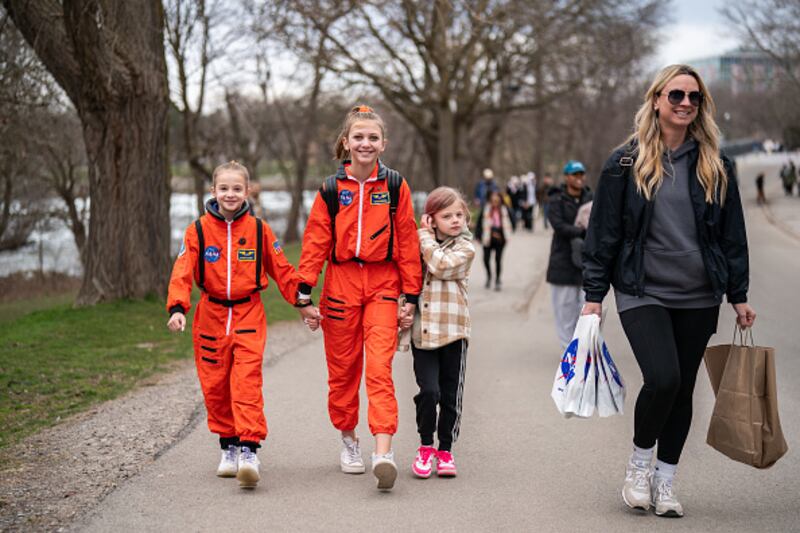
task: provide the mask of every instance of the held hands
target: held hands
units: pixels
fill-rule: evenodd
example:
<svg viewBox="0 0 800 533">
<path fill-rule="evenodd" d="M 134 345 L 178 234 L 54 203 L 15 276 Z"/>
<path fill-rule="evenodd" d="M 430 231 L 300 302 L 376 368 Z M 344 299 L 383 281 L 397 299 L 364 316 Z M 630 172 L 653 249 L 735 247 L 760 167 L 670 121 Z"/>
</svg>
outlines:
<svg viewBox="0 0 800 533">
<path fill-rule="evenodd" d="M 170 318 L 167 324 L 168 329 L 173 332 L 184 331 L 186 323 L 186 316 L 182 313 L 176 311 Z"/>
<path fill-rule="evenodd" d="M 751 327 L 754 323 L 756 316 L 754 309 L 747 303 L 731 304 L 737 314 L 736 323 L 742 328 L 746 328 Z"/>
<path fill-rule="evenodd" d="M 403 331 L 409 329 L 413 324 L 415 309 L 415 305 L 411 303 L 407 303 L 402 306 L 398 318 L 398 327 Z"/>
<path fill-rule="evenodd" d="M 311 331 L 316 331 L 319 327 L 323 318 L 319 311 L 317 307 L 309 305 L 309 306 L 299 308 L 299 312 L 303 318 L 304 323 L 308 326 Z"/>
</svg>

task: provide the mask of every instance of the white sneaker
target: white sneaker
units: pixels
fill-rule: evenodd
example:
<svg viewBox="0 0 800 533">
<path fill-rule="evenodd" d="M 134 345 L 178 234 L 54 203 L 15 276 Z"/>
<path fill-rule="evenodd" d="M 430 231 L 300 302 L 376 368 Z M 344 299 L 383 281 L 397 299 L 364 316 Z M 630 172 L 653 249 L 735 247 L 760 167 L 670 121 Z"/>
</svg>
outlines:
<svg viewBox="0 0 800 533">
<path fill-rule="evenodd" d="M 256 454 L 250 450 L 248 446 L 242 446 L 240 454 L 238 458 L 238 472 L 236 476 L 241 488 L 255 488 L 260 480 L 260 475 L 259 470 L 260 462 Z"/>
<path fill-rule="evenodd" d="M 340 463 L 342 472 L 352 474 L 363 474 L 365 471 L 365 467 L 360 448 L 359 440 L 356 438 L 355 440 L 348 437 L 343 437 L 343 447 L 340 456 Z"/>
<path fill-rule="evenodd" d="M 626 475 L 622 493 L 623 500 L 629 507 L 634 509 L 649 510 L 651 503 L 651 474 L 650 465 L 630 460 L 626 469 Z"/>
<path fill-rule="evenodd" d="M 238 471 L 238 467 L 239 447 L 235 445 L 229 445 L 227 449 L 223 449 L 220 462 L 216 474 L 218 476 L 227 478 L 236 476 Z"/>
<path fill-rule="evenodd" d="M 674 493 L 672 480 L 656 476 L 652 485 L 652 501 L 655 508 L 655 514 L 664 517 L 673 517 L 677 518 L 682 517 L 684 513 L 682 506 L 677 500 Z"/>
<path fill-rule="evenodd" d="M 389 491 L 393 488 L 398 472 L 396 464 L 394 461 L 394 453 L 391 451 L 386 454 L 380 455 L 372 454 L 372 471 L 377 480 L 377 489 Z"/>
</svg>

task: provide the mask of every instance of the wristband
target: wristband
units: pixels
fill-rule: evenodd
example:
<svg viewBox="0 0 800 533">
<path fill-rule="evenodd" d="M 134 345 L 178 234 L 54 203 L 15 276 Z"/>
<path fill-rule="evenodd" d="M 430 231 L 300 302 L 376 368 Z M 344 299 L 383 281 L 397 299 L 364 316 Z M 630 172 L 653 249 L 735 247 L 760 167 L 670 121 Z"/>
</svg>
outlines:
<svg viewBox="0 0 800 533">
<path fill-rule="evenodd" d="M 302 308 L 306 307 L 311 306 L 313 305 L 313 301 L 309 298 L 309 299 L 298 300 L 294 305 L 294 307 L 298 308 Z"/>
</svg>

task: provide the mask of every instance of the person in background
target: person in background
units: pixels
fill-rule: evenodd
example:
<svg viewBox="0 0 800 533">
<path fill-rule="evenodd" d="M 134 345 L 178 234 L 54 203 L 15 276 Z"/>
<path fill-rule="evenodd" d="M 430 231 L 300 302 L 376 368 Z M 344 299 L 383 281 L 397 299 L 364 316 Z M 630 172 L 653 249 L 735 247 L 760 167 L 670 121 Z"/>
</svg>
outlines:
<svg viewBox="0 0 800 533">
<path fill-rule="evenodd" d="M 564 184 L 560 187 L 551 189 L 548 196 L 549 204 L 548 217 L 553 229 L 550 254 L 546 276 L 551 289 L 551 297 L 558 339 L 563 350 L 571 340 L 584 300 L 581 289 L 582 279 L 581 267 L 573 263 L 572 254 L 573 247 L 572 240 L 585 237 L 586 229 L 575 224 L 579 208 L 592 200 L 592 192 L 584 185 L 585 175 L 585 167 L 580 161 L 569 160 L 564 167 Z"/>
<path fill-rule="evenodd" d="M 485 287 L 490 289 L 492 280 L 491 263 L 491 255 L 495 255 L 495 291 L 501 291 L 502 256 L 504 248 L 512 232 L 511 219 L 508 208 L 503 201 L 502 195 L 497 191 L 492 191 L 489 196 L 489 201 L 483 210 L 480 225 L 482 229 L 483 260 L 487 276 Z"/>
<path fill-rule="evenodd" d="M 473 200 L 473 205 L 478 208 L 478 213 L 482 214 L 490 193 L 499 191 L 499 188 L 494 178 L 494 172 L 489 168 L 485 168 L 482 172 L 482 178 L 476 185 Z M 479 216 L 476 224 L 474 238 L 479 241 L 482 241 L 482 218 Z"/>
<path fill-rule="evenodd" d="M 761 172 L 756 176 L 755 181 L 757 192 L 757 203 L 760 205 L 766 203 L 764 188 L 765 176 L 763 172 Z"/>
<path fill-rule="evenodd" d="M 522 217 L 525 229 L 530 232 L 534 232 L 534 212 L 536 205 L 536 176 L 534 172 L 527 172 L 522 178 L 522 194 L 521 205 Z"/>
<path fill-rule="evenodd" d="M 506 194 L 510 202 L 512 231 L 516 231 L 517 224 L 522 218 L 522 203 L 525 193 L 523 184 L 518 176 L 511 176 L 506 187 Z"/>
<path fill-rule="evenodd" d="M 626 143 L 609 157 L 601 173 L 584 246 L 583 286 L 587 302 L 581 313 L 602 315 L 602 301 L 613 284 L 621 323 L 643 375 L 643 385 L 635 405 L 633 447 L 622 488 L 623 501 L 631 508 L 647 510 L 653 505 L 657 516 L 680 517 L 685 513 L 672 485 L 692 420 L 692 399 L 697 373 L 710 337 L 715 332 L 723 294 L 734 309 L 739 327 L 752 327 L 756 314 L 747 302 L 749 279 L 748 249 L 744 218 L 733 164 L 719 150 L 720 131 L 714 120 L 715 105 L 697 70 L 685 65 L 671 65 L 661 70 L 648 89 L 635 118 L 635 130 Z M 651 466 L 657 448 L 655 467 Z"/>
<path fill-rule="evenodd" d="M 549 173 L 545 173 L 542 177 L 540 185 L 537 188 L 537 198 L 542 215 L 545 230 L 549 227 L 549 222 L 548 218 L 549 210 L 549 192 L 554 186 L 554 181 L 552 177 Z"/>
</svg>

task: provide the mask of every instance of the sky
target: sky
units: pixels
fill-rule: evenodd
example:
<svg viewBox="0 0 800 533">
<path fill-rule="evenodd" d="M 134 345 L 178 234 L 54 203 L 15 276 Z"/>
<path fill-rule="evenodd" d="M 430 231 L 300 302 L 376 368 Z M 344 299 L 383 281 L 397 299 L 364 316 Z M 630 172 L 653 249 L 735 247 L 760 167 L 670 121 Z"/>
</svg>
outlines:
<svg viewBox="0 0 800 533">
<path fill-rule="evenodd" d="M 662 43 L 654 59 L 653 68 L 659 68 L 677 62 L 685 62 L 719 54 L 737 47 L 739 42 L 731 33 L 724 18 L 717 10 L 725 4 L 725 0 L 672 0 L 667 8 L 671 21 L 663 26 L 661 39 Z"/>
</svg>

